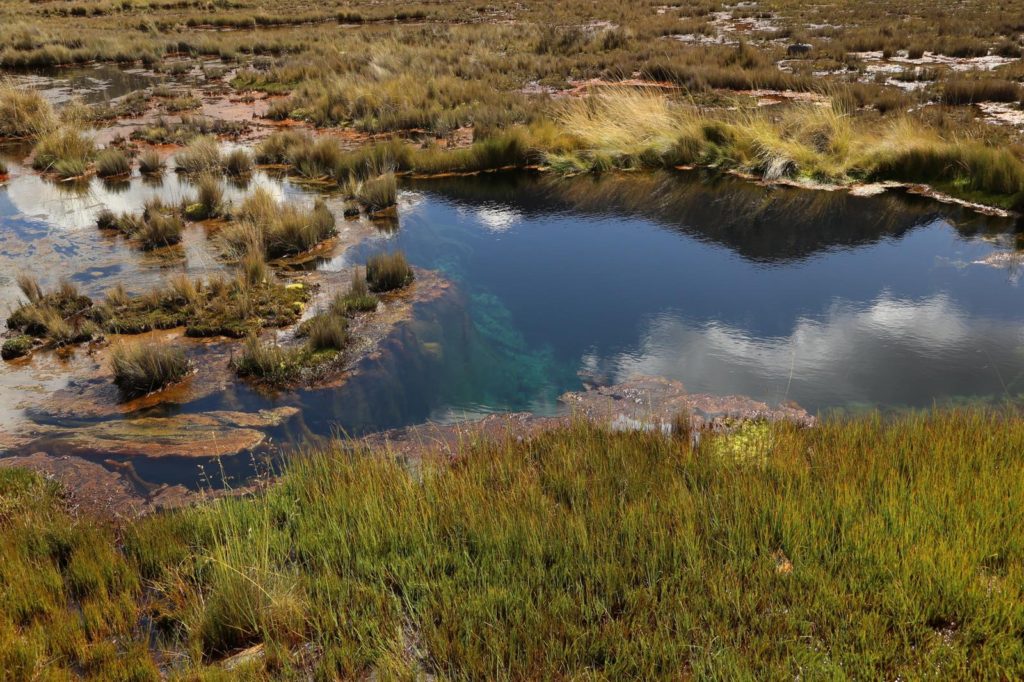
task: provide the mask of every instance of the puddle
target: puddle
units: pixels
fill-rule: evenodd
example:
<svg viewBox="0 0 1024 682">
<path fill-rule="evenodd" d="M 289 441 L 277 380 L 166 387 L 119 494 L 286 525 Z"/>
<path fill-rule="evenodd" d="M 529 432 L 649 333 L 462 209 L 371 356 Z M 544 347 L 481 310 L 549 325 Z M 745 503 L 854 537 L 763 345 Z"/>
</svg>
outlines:
<svg viewBox="0 0 1024 682">
<path fill-rule="evenodd" d="M 93 104 L 108 102 L 156 84 L 159 80 L 151 74 L 141 69 L 123 69 L 116 66 L 100 64 L 88 67 L 58 67 L 34 70 L 31 74 L 15 72 L 9 75 L 17 83 L 37 89 L 52 103 L 56 105 L 66 104 L 77 97 L 86 103 Z"/>
</svg>

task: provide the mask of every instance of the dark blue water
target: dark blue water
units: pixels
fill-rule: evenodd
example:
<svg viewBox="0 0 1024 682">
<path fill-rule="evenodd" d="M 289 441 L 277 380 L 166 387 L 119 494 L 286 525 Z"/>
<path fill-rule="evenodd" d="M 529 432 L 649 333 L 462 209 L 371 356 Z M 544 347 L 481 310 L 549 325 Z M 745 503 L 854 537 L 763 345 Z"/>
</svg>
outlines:
<svg viewBox="0 0 1024 682">
<path fill-rule="evenodd" d="M 1024 299 L 1014 270 L 977 263 L 1015 241 L 1013 223 L 906 196 L 852 197 L 847 194 L 770 189 L 733 180 L 706 180 L 695 174 L 557 181 L 518 175 L 414 183 L 397 232 L 366 245 L 353 256 L 357 261 L 376 250 L 403 249 L 416 266 L 441 270 L 460 285 L 469 322 L 460 319 L 458 358 L 445 358 L 445 372 L 422 389 L 436 393 L 429 417 L 444 418 L 497 410 L 554 410 L 558 394 L 591 383 L 612 383 L 645 373 L 680 379 L 690 391 L 749 395 L 769 402 L 794 401 L 810 410 L 923 407 L 939 403 L 1003 400 L 1024 394 Z"/>
</svg>

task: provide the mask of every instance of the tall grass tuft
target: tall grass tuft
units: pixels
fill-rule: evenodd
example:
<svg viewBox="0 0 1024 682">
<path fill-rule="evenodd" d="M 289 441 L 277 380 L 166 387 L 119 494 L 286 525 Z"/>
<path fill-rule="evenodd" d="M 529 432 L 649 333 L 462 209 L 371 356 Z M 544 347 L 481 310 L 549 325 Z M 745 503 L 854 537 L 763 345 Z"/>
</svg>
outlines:
<svg viewBox="0 0 1024 682">
<path fill-rule="evenodd" d="M 943 103 L 951 105 L 963 105 L 984 102 L 1016 102 L 1020 100 L 1022 95 L 1021 85 L 1011 81 L 992 78 L 953 79 L 943 86 L 941 98 Z"/>
<path fill-rule="evenodd" d="M 224 170 L 227 175 L 234 177 L 239 177 L 247 175 L 253 171 L 253 161 L 251 156 L 247 150 L 238 148 L 232 151 L 224 158 Z"/>
<path fill-rule="evenodd" d="M 151 149 L 143 152 L 139 157 L 139 171 L 145 175 L 156 175 L 162 172 L 165 164 L 157 151 Z"/>
<path fill-rule="evenodd" d="M 128 175 L 131 171 L 131 162 L 125 151 L 115 148 L 109 148 L 102 151 L 96 156 L 95 165 L 97 175 L 102 178 Z"/>
<path fill-rule="evenodd" d="M 414 275 L 403 252 L 397 251 L 392 253 L 378 254 L 370 257 L 366 266 L 366 280 L 369 290 L 375 292 L 385 292 L 405 287 L 413 281 Z"/>
<path fill-rule="evenodd" d="M 221 154 L 216 138 L 209 136 L 199 136 L 189 143 L 185 149 L 181 150 L 175 154 L 175 166 L 177 170 L 185 173 L 192 174 L 219 172 L 222 166 Z"/>
<path fill-rule="evenodd" d="M 57 127 L 59 120 L 53 108 L 40 92 L 32 88 L 17 85 L 11 80 L 0 80 L 0 138 L 17 138 L 22 139 L 35 138 L 51 131 Z"/>
<path fill-rule="evenodd" d="M 183 350 L 177 346 L 134 343 L 120 343 L 111 350 L 111 366 L 116 384 L 127 398 L 136 397 L 150 393 L 182 379 L 189 372 L 189 363 Z"/>
<path fill-rule="evenodd" d="M 283 384 L 293 379 L 301 369 L 303 358 L 303 349 L 287 349 L 273 342 L 262 342 L 257 335 L 250 335 L 246 340 L 240 354 L 232 359 L 232 365 L 240 376 L 255 378 L 270 384 Z"/>
<path fill-rule="evenodd" d="M 221 216 L 224 211 L 224 192 L 220 180 L 212 174 L 203 174 L 196 181 L 197 195 L 195 201 L 187 206 L 186 210 L 188 218 L 194 220 L 203 220 Z"/>
<path fill-rule="evenodd" d="M 96 153 L 93 140 L 75 128 L 63 127 L 44 134 L 38 140 L 33 152 L 33 168 L 46 172 L 53 172 L 62 177 L 77 177 L 85 174 L 88 164 Z"/>
<path fill-rule="evenodd" d="M 333 213 L 322 200 L 316 200 L 312 209 L 305 209 L 293 204 L 279 204 L 264 190 L 258 189 L 241 204 L 237 213 L 238 220 L 222 237 L 237 252 L 241 253 L 254 246 L 261 249 L 270 259 L 307 251 L 336 233 L 336 223 Z"/>
<path fill-rule="evenodd" d="M 393 172 L 388 172 L 378 177 L 365 180 L 360 186 L 357 193 L 357 199 L 371 212 L 379 211 L 395 205 L 397 198 L 397 185 L 395 176 Z"/>
<path fill-rule="evenodd" d="M 330 312 L 325 312 L 317 315 L 310 319 L 305 326 L 309 347 L 313 351 L 342 350 L 348 342 L 348 336 L 347 325 L 344 317 Z"/>
<path fill-rule="evenodd" d="M 177 215 L 160 211 L 154 211 L 149 214 L 132 236 L 139 240 L 142 250 L 150 250 L 177 244 L 182 241 L 183 223 Z"/>
<path fill-rule="evenodd" d="M 350 315 L 355 313 L 375 311 L 379 303 L 379 299 L 369 291 L 364 273 L 357 266 L 353 271 L 352 284 L 347 292 L 337 294 L 331 303 L 331 310 L 339 315 Z"/>
</svg>

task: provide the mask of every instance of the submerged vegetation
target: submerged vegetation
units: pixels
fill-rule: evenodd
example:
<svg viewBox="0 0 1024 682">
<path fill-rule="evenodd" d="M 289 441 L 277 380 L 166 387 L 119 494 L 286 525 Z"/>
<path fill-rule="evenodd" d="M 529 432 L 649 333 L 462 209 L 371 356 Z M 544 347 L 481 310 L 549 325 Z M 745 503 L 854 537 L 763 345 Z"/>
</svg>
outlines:
<svg viewBox="0 0 1024 682">
<path fill-rule="evenodd" d="M 1024 508 L 1024 423 L 1016 415 L 954 412 L 885 420 L 875 417 L 830 421 L 809 430 L 786 424 L 752 425 L 734 435 L 707 435 L 695 449 L 690 440 L 645 433 L 613 433 L 581 422 L 527 439 L 506 438 L 460 445 L 455 460 L 438 451 L 409 468 L 385 452 L 339 443 L 294 459 L 280 481 L 256 496 L 231 498 L 134 522 L 116 536 L 85 518 L 69 518 L 53 485 L 25 473 L 1 470 L 0 577 L 13 588 L 0 603 L 0 666 L 7 670 L 89 668 L 99 676 L 153 675 L 145 641 L 153 636 L 158 652 L 174 652 L 178 672 L 198 675 L 233 653 L 259 645 L 234 673 L 260 679 L 348 678 L 365 676 L 464 678 L 598 675 L 619 678 L 846 676 L 967 678 L 1021 675 L 1020 606 L 1024 551 L 1011 532 Z M 148 633 L 132 627 L 143 611 L 153 615 Z"/>
</svg>

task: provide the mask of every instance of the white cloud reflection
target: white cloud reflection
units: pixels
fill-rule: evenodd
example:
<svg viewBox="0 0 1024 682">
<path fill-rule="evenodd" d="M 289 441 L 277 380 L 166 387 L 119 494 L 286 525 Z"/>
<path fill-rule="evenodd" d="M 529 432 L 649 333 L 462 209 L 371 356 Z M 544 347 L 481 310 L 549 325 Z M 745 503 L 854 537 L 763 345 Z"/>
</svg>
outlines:
<svg viewBox="0 0 1024 682">
<path fill-rule="evenodd" d="M 670 313 L 654 318 L 636 350 L 604 358 L 591 355 L 583 358 L 584 369 L 604 374 L 607 380 L 620 381 L 639 375 L 658 375 L 679 379 L 692 391 L 748 395 L 771 401 L 794 399 L 814 409 L 863 401 L 928 404 L 933 397 L 1024 391 L 1024 324 L 1014 321 L 971 318 L 944 294 L 918 300 L 901 300 L 884 295 L 865 307 L 837 303 L 820 319 L 800 318 L 787 336 L 761 337 L 717 321 L 697 325 Z"/>
</svg>

